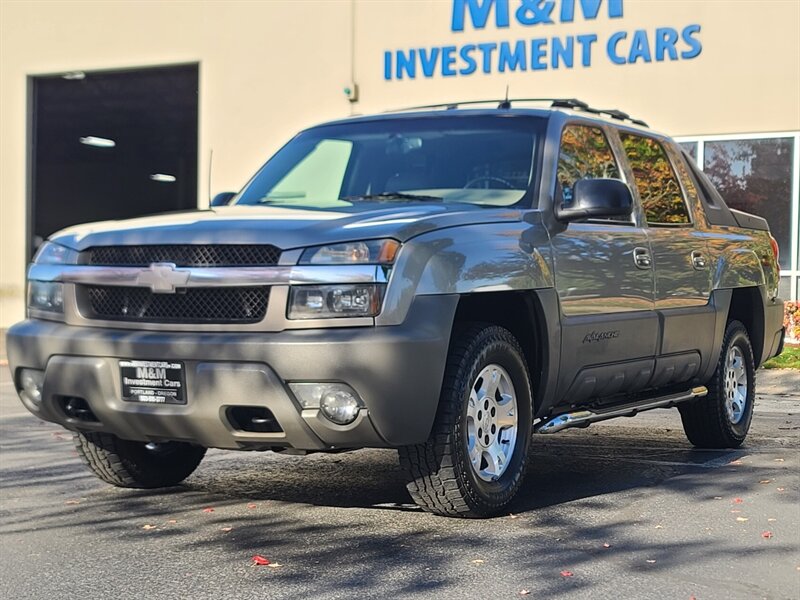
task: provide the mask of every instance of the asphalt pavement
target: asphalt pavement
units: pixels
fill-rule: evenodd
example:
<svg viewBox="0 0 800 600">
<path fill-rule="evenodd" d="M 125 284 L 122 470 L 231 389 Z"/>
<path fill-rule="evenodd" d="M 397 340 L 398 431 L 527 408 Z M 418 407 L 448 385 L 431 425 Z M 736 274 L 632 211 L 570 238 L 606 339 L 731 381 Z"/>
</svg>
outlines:
<svg viewBox="0 0 800 600">
<path fill-rule="evenodd" d="M 0 377 L 0 598 L 118 598 L 304 598 L 564 598 L 707 599 L 800 599 L 800 372 L 759 372 L 759 392 L 751 434 L 745 447 L 736 451 L 698 451 L 685 440 L 677 410 L 662 410 L 550 436 L 534 436 L 532 462 L 523 491 L 508 515 L 484 521 L 449 519 L 428 515 L 409 503 L 394 452 L 369 450 L 333 455 L 292 456 L 211 451 L 199 469 L 180 487 L 158 492 L 119 490 L 95 480 L 76 458 L 69 433 L 26 412 L 16 398 L 6 366 Z M 272 564 L 252 567 L 253 555 L 264 556 Z"/>
</svg>

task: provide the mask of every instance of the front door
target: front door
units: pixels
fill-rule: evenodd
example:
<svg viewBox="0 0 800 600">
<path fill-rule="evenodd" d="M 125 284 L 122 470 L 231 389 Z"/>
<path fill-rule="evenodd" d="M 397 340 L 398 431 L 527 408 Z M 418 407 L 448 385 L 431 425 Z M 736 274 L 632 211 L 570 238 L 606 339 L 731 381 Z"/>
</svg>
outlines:
<svg viewBox="0 0 800 600">
<path fill-rule="evenodd" d="M 658 337 L 658 323 L 653 300 L 654 279 L 647 232 L 637 221 L 637 214 L 623 220 L 593 220 L 572 223 L 552 237 L 556 287 L 562 314 L 562 355 L 557 396 L 564 404 L 575 405 L 591 399 L 640 390 L 646 386 L 652 375 Z M 624 178 L 604 130 L 597 126 L 570 124 L 565 127 L 561 137 L 555 201 L 570 204 L 574 182 L 586 178 Z"/>
</svg>

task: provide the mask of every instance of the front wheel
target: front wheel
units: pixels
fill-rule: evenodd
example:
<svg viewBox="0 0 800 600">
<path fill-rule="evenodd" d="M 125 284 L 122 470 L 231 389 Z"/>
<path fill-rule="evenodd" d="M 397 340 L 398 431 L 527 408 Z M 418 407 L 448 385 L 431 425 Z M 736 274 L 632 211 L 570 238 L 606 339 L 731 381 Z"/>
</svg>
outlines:
<svg viewBox="0 0 800 600">
<path fill-rule="evenodd" d="M 73 434 L 77 453 L 82 460 L 95 475 L 102 480 L 117 487 L 140 488 L 154 488 L 174 486 L 193 473 L 204 457 L 206 448 L 182 442 L 147 443 L 124 440 L 107 433 L 87 432 Z"/>
<path fill-rule="evenodd" d="M 507 507 L 519 489 L 526 469 L 532 422 L 532 396 L 529 372 L 521 347 L 515 337 L 506 329 L 496 326 L 475 324 L 455 331 L 449 352 L 437 416 L 428 441 L 423 444 L 403 447 L 399 450 L 400 460 L 408 476 L 407 488 L 414 501 L 427 511 L 446 516 L 471 517 L 485 517 L 497 514 Z"/>
<path fill-rule="evenodd" d="M 737 448 L 744 442 L 751 423 L 755 397 L 755 364 L 752 347 L 745 327 L 738 321 L 732 321 L 727 326 L 719 359 L 714 375 L 708 385 L 708 395 L 690 404 L 679 405 L 680 412 L 686 436 L 693 445 L 703 448 Z"/>
</svg>

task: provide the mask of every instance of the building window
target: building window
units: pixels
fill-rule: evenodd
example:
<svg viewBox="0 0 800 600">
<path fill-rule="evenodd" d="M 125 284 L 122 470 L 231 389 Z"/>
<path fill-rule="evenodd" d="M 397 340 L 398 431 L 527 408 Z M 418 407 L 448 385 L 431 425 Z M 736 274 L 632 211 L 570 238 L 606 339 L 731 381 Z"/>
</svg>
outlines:
<svg viewBox="0 0 800 600">
<path fill-rule="evenodd" d="M 795 132 L 715 136 L 679 139 L 678 143 L 691 155 L 705 172 L 730 207 L 761 216 L 767 219 L 772 234 L 779 244 L 781 274 L 780 293 L 784 299 L 799 300 L 800 294 L 800 196 L 798 179 L 800 175 L 800 133 Z"/>
</svg>

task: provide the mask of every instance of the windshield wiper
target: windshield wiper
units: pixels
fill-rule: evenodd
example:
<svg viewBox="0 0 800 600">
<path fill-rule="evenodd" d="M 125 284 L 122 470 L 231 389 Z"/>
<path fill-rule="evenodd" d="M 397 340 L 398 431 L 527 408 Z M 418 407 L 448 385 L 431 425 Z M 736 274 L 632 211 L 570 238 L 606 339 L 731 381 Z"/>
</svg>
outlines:
<svg viewBox="0 0 800 600">
<path fill-rule="evenodd" d="M 410 194 L 399 192 L 386 192 L 378 194 L 371 194 L 344 196 L 339 200 L 350 201 L 387 201 L 396 200 L 419 201 L 444 201 L 441 197 L 426 195 Z"/>
</svg>

